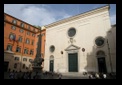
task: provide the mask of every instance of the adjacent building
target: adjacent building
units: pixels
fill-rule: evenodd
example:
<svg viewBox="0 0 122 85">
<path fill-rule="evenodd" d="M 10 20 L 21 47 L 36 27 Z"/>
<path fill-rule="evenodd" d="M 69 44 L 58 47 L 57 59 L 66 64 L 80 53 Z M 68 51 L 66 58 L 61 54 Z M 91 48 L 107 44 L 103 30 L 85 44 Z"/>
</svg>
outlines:
<svg viewBox="0 0 122 85">
<path fill-rule="evenodd" d="M 6 13 L 4 13 L 4 71 L 14 71 L 12 70 L 19 71 L 25 71 L 32 70 L 31 66 L 32 66 L 30 62 L 35 58 L 37 50 L 37 45 L 38 39 L 37 34 L 38 36 L 39 32 L 40 29 L 23 21 L 12 16 Z M 44 56 L 44 50 L 45 30 L 42 30 L 42 42 L 39 43 L 42 43 L 42 49 L 41 47 L 43 54 L 43 58 Z"/>
</svg>

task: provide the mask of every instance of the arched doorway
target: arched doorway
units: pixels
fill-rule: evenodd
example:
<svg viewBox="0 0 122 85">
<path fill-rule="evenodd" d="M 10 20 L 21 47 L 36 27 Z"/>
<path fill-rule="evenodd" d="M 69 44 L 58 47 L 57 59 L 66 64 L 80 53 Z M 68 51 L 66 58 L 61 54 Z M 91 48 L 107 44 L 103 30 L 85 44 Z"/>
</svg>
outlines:
<svg viewBox="0 0 122 85">
<path fill-rule="evenodd" d="M 51 54 L 50 59 L 49 71 L 53 72 L 54 70 L 54 56 L 52 55 Z"/>
<path fill-rule="evenodd" d="M 103 51 L 98 51 L 97 54 L 98 67 L 98 71 L 101 73 L 107 73 L 106 65 L 105 54 Z"/>
</svg>

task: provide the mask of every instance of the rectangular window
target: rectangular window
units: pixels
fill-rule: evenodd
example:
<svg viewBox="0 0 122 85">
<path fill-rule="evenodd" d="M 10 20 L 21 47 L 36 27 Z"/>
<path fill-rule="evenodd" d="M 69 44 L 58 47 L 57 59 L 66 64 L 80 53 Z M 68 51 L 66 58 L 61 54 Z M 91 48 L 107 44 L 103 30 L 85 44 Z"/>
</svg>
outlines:
<svg viewBox="0 0 122 85">
<path fill-rule="evenodd" d="M 17 24 L 17 21 L 15 20 L 12 21 L 13 24 Z"/>
<path fill-rule="evenodd" d="M 9 39 L 15 41 L 16 39 L 16 35 L 12 33 L 9 34 Z"/>
<path fill-rule="evenodd" d="M 32 33 L 32 36 L 35 37 L 35 34 Z"/>
<path fill-rule="evenodd" d="M 15 26 L 11 26 L 12 29 L 15 30 L 16 30 L 16 27 Z"/>
<path fill-rule="evenodd" d="M 34 45 L 34 41 L 33 39 L 31 45 Z"/>
<path fill-rule="evenodd" d="M 24 49 L 24 54 L 28 54 L 28 49 Z"/>
<path fill-rule="evenodd" d="M 17 68 L 17 63 L 15 63 L 14 66 L 14 68 Z"/>
<path fill-rule="evenodd" d="M 29 59 L 29 62 L 33 61 L 31 60 L 33 59 Z"/>
<path fill-rule="evenodd" d="M 22 37 L 20 36 L 18 40 L 20 42 L 22 42 Z"/>
<path fill-rule="evenodd" d="M 19 57 L 15 57 L 15 60 L 19 61 Z"/>
<path fill-rule="evenodd" d="M 15 49 L 17 50 L 15 51 L 20 53 L 21 51 L 21 49 L 22 48 L 18 47 Z"/>
<path fill-rule="evenodd" d="M 27 32 L 27 35 L 30 35 L 30 32 Z"/>
<path fill-rule="evenodd" d="M 33 50 L 30 50 L 30 55 L 33 55 Z"/>
<path fill-rule="evenodd" d="M 7 49 L 8 51 L 12 51 L 12 45 L 7 45 Z"/>
<path fill-rule="evenodd" d="M 29 31 L 30 30 L 30 26 L 28 26 Z"/>
<path fill-rule="evenodd" d="M 23 58 L 23 61 L 27 61 L 27 58 Z"/>
<path fill-rule="evenodd" d="M 23 33 L 25 31 L 22 29 L 21 28 L 19 32 Z"/>
<path fill-rule="evenodd" d="M 30 42 L 30 40 L 28 39 L 26 39 L 26 44 L 29 44 Z"/>
<path fill-rule="evenodd" d="M 19 26 L 24 27 L 24 23 L 20 23 L 22 24 Z"/>
</svg>

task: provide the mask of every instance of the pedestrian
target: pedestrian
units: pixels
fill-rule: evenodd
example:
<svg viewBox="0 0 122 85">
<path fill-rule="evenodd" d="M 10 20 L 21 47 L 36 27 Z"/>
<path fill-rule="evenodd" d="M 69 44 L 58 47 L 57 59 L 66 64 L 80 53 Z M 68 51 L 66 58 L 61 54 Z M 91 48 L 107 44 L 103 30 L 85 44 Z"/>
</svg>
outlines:
<svg viewBox="0 0 122 85">
<path fill-rule="evenodd" d="M 21 79 L 24 79 L 25 73 L 24 71 L 21 77 Z"/>
<path fill-rule="evenodd" d="M 62 75 L 60 73 L 59 75 L 59 79 L 62 79 Z"/>
<path fill-rule="evenodd" d="M 33 79 L 37 79 L 37 75 L 38 73 L 37 71 L 34 77 L 33 75 Z"/>
<path fill-rule="evenodd" d="M 17 74 L 17 79 L 21 79 L 21 72 L 20 70 Z"/>
<path fill-rule="evenodd" d="M 96 79 L 100 79 L 100 77 L 98 73 L 95 74 L 96 78 Z"/>
<path fill-rule="evenodd" d="M 107 77 L 105 73 L 103 75 L 104 80 L 105 79 L 107 78 Z"/>
<path fill-rule="evenodd" d="M 14 69 L 13 72 L 10 72 L 9 77 L 11 79 L 15 79 L 14 74 Z"/>
<path fill-rule="evenodd" d="M 31 76 L 32 72 L 29 72 L 28 77 L 28 79 L 31 79 Z"/>
<path fill-rule="evenodd" d="M 25 72 L 24 79 L 28 79 L 28 72 Z"/>
<path fill-rule="evenodd" d="M 18 72 L 16 70 L 14 74 L 14 79 L 17 79 L 17 76 Z"/>
</svg>

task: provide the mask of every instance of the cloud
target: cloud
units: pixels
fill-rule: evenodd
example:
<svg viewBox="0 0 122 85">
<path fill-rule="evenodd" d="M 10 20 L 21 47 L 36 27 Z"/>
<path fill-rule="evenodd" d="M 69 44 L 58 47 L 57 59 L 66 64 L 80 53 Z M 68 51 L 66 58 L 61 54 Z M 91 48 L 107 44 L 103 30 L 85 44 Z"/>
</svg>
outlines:
<svg viewBox="0 0 122 85">
<path fill-rule="evenodd" d="M 71 16 L 72 16 L 74 15 L 70 15 L 69 12 L 65 11 L 64 9 L 60 10 L 53 9 L 50 5 L 46 4 L 4 4 L 4 12 L 9 14 L 15 17 L 28 23 L 33 25 L 37 25 L 41 26 L 49 24 L 62 19 L 67 18 Z M 112 24 L 116 24 L 116 14 L 114 14 L 110 16 L 111 22 Z M 92 8 L 95 8 L 101 5 L 97 4 Z"/>
<path fill-rule="evenodd" d="M 70 16 L 72 15 L 70 15 L 63 10 L 58 10 L 50 9 L 52 8 L 48 5 L 42 4 L 4 4 L 4 12 L 9 14 L 24 21 L 33 25 L 37 25 L 41 26 L 49 24 L 58 20 L 66 18 Z"/>
<path fill-rule="evenodd" d="M 4 4 L 4 12 L 9 14 L 13 16 L 18 18 L 22 18 L 21 16 L 22 10 L 21 12 L 21 8 L 24 6 L 20 4 Z"/>
<path fill-rule="evenodd" d="M 30 6 L 32 7 L 29 7 L 23 10 L 23 14 L 22 15 L 25 21 L 29 22 L 34 25 L 34 24 L 39 25 L 43 25 L 48 24 L 52 22 L 56 21 L 55 17 L 53 17 L 52 13 L 50 13 L 47 9 L 41 8 L 34 6 Z"/>
<path fill-rule="evenodd" d="M 114 14 L 110 16 L 111 24 L 113 24 L 111 25 L 116 24 L 116 14 Z"/>
</svg>

